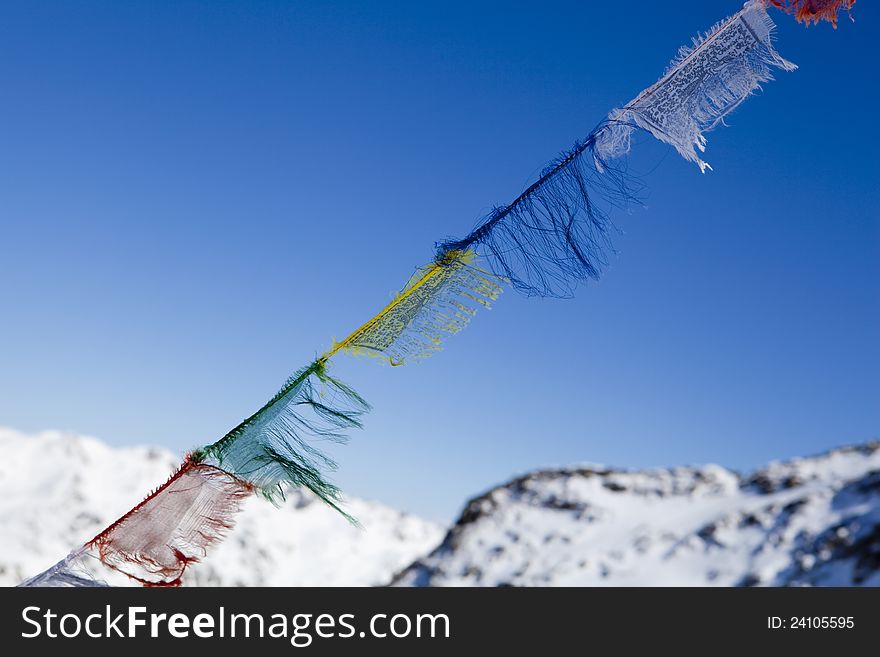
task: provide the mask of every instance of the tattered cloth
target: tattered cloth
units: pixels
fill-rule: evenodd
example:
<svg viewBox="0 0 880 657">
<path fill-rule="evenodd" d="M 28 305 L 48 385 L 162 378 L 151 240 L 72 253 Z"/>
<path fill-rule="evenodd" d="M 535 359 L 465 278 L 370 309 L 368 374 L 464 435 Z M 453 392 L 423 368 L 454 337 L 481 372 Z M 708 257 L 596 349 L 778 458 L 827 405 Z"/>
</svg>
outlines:
<svg viewBox="0 0 880 657">
<path fill-rule="evenodd" d="M 857 0 L 767 0 L 773 5 L 795 15 L 795 19 L 808 25 L 824 20 L 830 22 L 836 29 L 838 12 L 842 9 L 851 10 Z"/>
<path fill-rule="evenodd" d="M 695 39 L 693 48 L 683 47 L 657 83 L 645 90 L 626 106 L 611 112 L 608 125 L 597 135 L 597 154 L 605 159 L 620 156 L 629 152 L 631 134 L 635 128 L 642 128 L 659 140 L 675 147 L 684 158 L 698 164 L 703 172 L 710 166 L 699 157 L 697 151 L 704 152 L 706 143 L 703 133 L 718 124 L 764 82 L 772 79 L 771 68 L 777 67 L 787 71 L 795 70 L 796 66 L 779 56 L 772 46 L 771 36 L 775 26 L 766 11 L 763 0 L 751 0 L 736 14 L 714 26 L 705 36 Z"/>
</svg>

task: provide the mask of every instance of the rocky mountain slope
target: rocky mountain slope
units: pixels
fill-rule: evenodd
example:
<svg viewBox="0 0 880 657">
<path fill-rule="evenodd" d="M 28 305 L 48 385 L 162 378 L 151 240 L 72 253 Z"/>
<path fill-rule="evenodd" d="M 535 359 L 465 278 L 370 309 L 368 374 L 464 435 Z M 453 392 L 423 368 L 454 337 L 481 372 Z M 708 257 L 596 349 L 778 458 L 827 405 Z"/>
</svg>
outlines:
<svg viewBox="0 0 880 657">
<path fill-rule="evenodd" d="M 820 456 L 772 464 L 745 477 L 717 466 L 638 472 L 630 472 L 593 467 L 538 471 L 519 477 L 470 501 L 439 547 L 395 576 L 394 584 L 415 586 L 682 585 L 702 586 L 771 585 L 880 585 L 880 442 L 835 450 Z"/>
</svg>

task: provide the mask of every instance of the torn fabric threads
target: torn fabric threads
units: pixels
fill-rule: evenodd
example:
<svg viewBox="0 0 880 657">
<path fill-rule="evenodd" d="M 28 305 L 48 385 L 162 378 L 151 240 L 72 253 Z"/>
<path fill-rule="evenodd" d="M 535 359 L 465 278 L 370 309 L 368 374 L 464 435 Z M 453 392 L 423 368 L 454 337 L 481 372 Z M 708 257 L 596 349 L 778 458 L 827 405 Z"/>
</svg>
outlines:
<svg viewBox="0 0 880 657">
<path fill-rule="evenodd" d="M 578 283 L 588 279 L 597 279 L 605 262 L 605 253 L 612 248 L 608 235 L 611 225 L 608 213 L 613 207 L 626 207 L 636 201 L 636 182 L 622 170 L 605 161 L 595 150 L 596 130 L 546 167 L 539 179 L 508 205 L 495 208 L 471 233 L 462 239 L 441 241 L 436 244 L 438 261 L 453 252 L 480 247 L 479 251 L 497 277 L 508 282 L 516 289 L 530 296 L 555 297 L 572 297 Z"/>
<path fill-rule="evenodd" d="M 146 586 L 178 586 L 187 566 L 202 559 L 211 545 L 220 540 L 231 527 L 242 502 L 253 491 L 250 485 L 218 468 L 187 459 L 169 480 L 138 505 L 86 544 L 86 548 L 96 549 L 103 564 Z"/>
<path fill-rule="evenodd" d="M 829 21 L 836 30 L 838 13 L 843 9 L 850 11 L 855 4 L 856 0 L 768 0 L 772 5 L 789 13 L 794 14 L 797 21 L 805 23 L 806 25 L 817 24 L 822 20 Z"/>
<path fill-rule="evenodd" d="M 705 150 L 706 140 L 703 133 L 713 128 L 750 95 L 760 88 L 761 83 L 772 80 L 771 68 L 793 71 L 796 66 L 778 55 L 772 45 L 772 33 L 775 27 L 766 11 L 763 0 L 750 0 L 738 13 L 715 26 L 703 37 L 694 39 L 693 48 L 684 47 L 658 82 L 644 91 L 626 106 L 611 113 L 608 126 L 597 135 L 597 152 L 605 158 L 617 157 L 629 151 L 631 134 L 636 127 L 646 130 L 659 140 L 675 147 L 686 160 L 696 162 L 703 172 L 710 166 L 697 155 Z"/>
<path fill-rule="evenodd" d="M 502 290 L 492 275 L 474 266 L 475 253 L 455 252 L 441 261 L 422 268 L 388 306 L 372 319 L 311 364 L 295 373 L 266 405 L 217 442 L 194 452 L 192 459 L 219 467 L 248 482 L 265 497 L 276 502 L 283 498 L 288 487 L 304 487 L 351 520 L 340 507 L 340 490 L 325 478 L 324 471 L 335 469 L 336 463 L 314 445 L 320 441 L 345 442 L 345 430 L 361 427 L 360 416 L 369 409 L 369 404 L 353 390 L 327 373 L 327 362 L 342 350 L 355 354 L 381 355 L 397 366 L 406 360 L 425 357 L 437 350 L 444 335 L 455 333 L 465 327 L 480 305 L 487 308 Z"/>
<path fill-rule="evenodd" d="M 474 252 L 450 253 L 445 259 L 422 268 L 388 306 L 372 319 L 311 364 L 296 372 L 266 405 L 217 442 L 194 452 L 192 459 L 219 467 L 246 481 L 265 497 L 274 502 L 283 499 L 287 488 L 306 487 L 329 505 L 354 522 L 340 507 L 340 490 L 325 478 L 324 471 L 335 469 L 336 463 L 314 445 L 320 441 L 345 442 L 345 430 L 361 427 L 360 417 L 370 405 L 353 390 L 327 373 L 327 361 L 340 351 L 356 354 L 381 355 L 394 365 L 427 356 L 438 349 L 444 335 L 456 333 L 466 326 L 478 306 L 489 307 L 502 291 L 492 275 L 473 266 Z"/>
<path fill-rule="evenodd" d="M 340 491 L 324 478 L 323 471 L 335 469 L 335 463 L 311 443 L 323 440 L 342 442 L 346 440 L 344 430 L 361 426 L 359 416 L 369 409 L 369 405 L 353 390 L 326 372 L 326 359 L 322 358 L 296 372 L 266 405 L 214 444 L 195 451 L 191 457 L 196 461 L 214 465 L 249 483 L 266 498 L 276 502 L 283 499 L 287 486 L 308 488 L 325 502 L 348 517 L 339 507 Z"/>
<path fill-rule="evenodd" d="M 503 290 L 494 276 L 473 265 L 476 255 L 472 250 L 447 252 L 436 262 L 421 268 L 415 273 L 402 291 L 378 314 L 344 340 L 335 344 L 323 358 L 329 358 L 343 349 L 354 355 L 380 356 L 395 367 L 407 361 L 428 357 L 440 349 L 444 338 L 465 328 L 480 307 L 488 309 Z"/>
</svg>

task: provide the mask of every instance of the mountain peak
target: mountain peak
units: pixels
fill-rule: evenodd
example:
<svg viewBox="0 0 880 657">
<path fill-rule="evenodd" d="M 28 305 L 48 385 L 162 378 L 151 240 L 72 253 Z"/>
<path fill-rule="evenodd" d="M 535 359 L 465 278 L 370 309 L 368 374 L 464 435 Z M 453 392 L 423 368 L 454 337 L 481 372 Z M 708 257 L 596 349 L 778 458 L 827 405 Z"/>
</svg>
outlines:
<svg viewBox="0 0 880 657">
<path fill-rule="evenodd" d="M 152 447 L 111 447 L 96 439 L 65 432 L 47 431 L 31 435 L 0 427 L 0 448 L 5 453 L 0 465 L 0 527 L 0 584 L 13 585 L 45 569 L 94 535 L 138 502 L 152 489 L 164 482 L 180 460 L 169 451 Z M 350 497 L 345 508 L 360 520 L 362 528 L 355 527 L 308 492 L 292 491 L 280 509 L 255 498 L 249 500 L 228 537 L 200 564 L 187 571 L 183 583 L 194 585 L 375 585 L 386 583 L 393 573 L 436 545 L 444 533 L 440 526 L 375 502 Z"/>
<path fill-rule="evenodd" d="M 394 576 L 394 585 L 694 585 L 880 585 L 880 443 L 872 442 L 833 450 L 817 456 L 772 463 L 746 476 L 715 465 L 639 471 L 616 470 L 597 466 L 541 470 L 517 477 L 471 500 L 437 549 Z"/>
</svg>

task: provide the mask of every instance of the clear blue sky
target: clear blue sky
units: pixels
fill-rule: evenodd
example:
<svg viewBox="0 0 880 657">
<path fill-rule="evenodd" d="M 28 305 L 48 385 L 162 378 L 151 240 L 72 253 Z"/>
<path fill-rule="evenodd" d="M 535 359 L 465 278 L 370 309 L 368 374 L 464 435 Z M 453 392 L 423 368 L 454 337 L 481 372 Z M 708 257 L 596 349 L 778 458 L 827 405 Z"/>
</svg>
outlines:
<svg viewBox="0 0 880 657">
<path fill-rule="evenodd" d="M 0 424 L 27 430 L 62 428 L 95 435 L 114 444 L 151 443 L 180 451 L 214 440 L 263 403 L 292 372 L 375 313 L 417 266 L 431 260 L 434 240 L 467 232 L 483 212 L 516 196 L 547 161 L 658 77 L 681 43 L 739 7 L 736 0 L 658 2 L 230 2 L 21 2 L 0 4 L 0 308 Z M 573 301 L 527 299 L 510 290 L 434 359 L 394 370 L 369 360 L 340 359 L 335 370 L 376 407 L 349 446 L 332 450 L 342 465 L 335 479 L 348 491 L 440 519 L 451 518 L 466 498 L 525 469 L 587 461 L 632 467 L 714 462 L 737 468 L 877 437 L 880 427 L 880 205 L 878 201 L 876 51 L 880 22 L 877 2 L 859 2 L 854 23 L 806 29 L 776 12 L 779 52 L 802 67 L 770 84 L 710 137 L 706 176 L 665 147 L 642 138 L 631 163 L 647 185 L 645 207 L 616 217 L 618 253 L 601 282 L 582 287 Z"/>
</svg>

